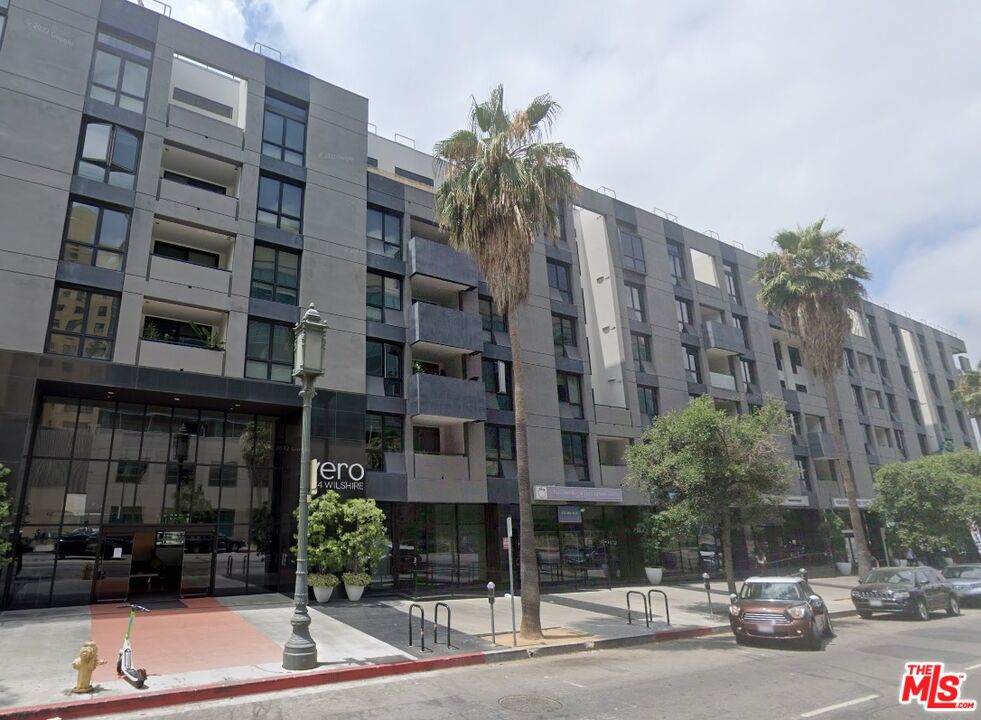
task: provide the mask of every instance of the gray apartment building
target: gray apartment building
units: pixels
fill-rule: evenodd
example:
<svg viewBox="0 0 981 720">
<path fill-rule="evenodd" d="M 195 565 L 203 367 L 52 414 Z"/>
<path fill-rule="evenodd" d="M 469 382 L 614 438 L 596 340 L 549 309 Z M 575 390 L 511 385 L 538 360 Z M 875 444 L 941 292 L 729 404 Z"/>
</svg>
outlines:
<svg viewBox="0 0 981 720">
<path fill-rule="evenodd" d="M 968 421 L 949 395 L 967 361 L 962 340 L 869 302 L 857 316 L 839 384 L 849 454 L 839 458 L 830 440 L 824 391 L 802 365 L 796 342 L 759 306 L 752 280 L 757 256 L 588 188 L 564 210 L 561 238 L 535 245 L 530 302 L 519 318 L 500 317 L 473 261 L 449 247 L 433 216 L 433 158 L 369 132 L 367 99 L 125 0 L 0 0 L 0 462 L 13 470 L 15 559 L 0 578 L 0 609 L 135 599 L 291 590 L 293 513 L 297 501 L 300 399 L 291 377 L 291 329 L 302 307 L 314 302 L 328 324 L 326 375 L 319 379 L 313 419 L 313 456 L 367 467 L 363 491 L 386 511 L 390 554 L 374 571 L 375 587 L 410 593 L 433 587 L 474 586 L 506 576 L 505 522 L 517 514 L 508 322 L 520 322 L 529 399 L 530 471 L 534 488 L 536 541 L 543 583 L 584 584 L 636 579 L 643 569 L 632 530 L 648 502 L 625 482 L 624 451 L 656 414 L 683 407 L 693 395 L 710 394 L 728 412 L 745 412 L 773 397 L 785 399 L 795 425 L 785 449 L 796 462 L 785 525 L 741 530 L 732 545 L 745 558 L 749 539 L 766 539 L 774 556 L 789 544 L 815 551 L 818 510 L 845 507 L 838 469 L 848 462 L 868 503 L 875 466 L 956 446 L 977 447 Z M 667 553 L 669 572 L 697 570 L 700 544 L 717 545 L 713 529 Z"/>
</svg>

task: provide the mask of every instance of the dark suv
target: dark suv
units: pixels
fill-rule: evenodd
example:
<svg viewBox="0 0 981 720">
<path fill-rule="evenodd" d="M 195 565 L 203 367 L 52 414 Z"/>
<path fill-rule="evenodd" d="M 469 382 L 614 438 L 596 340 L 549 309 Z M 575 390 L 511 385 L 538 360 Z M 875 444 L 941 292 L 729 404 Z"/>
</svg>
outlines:
<svg viewBox="0 0 981 720">
<path fill-rule="evenodd" d="M 871 571 L 858 586 L 851 589 L 851 599 L 861 618 L 870 618 L 874 612 L 905 613 L 924 621 L 929 619 L 931 611 L 946 610 L 947 614 L 953 616 L 960 614 L 958 599 L 951 585 L 938 571 L 928 567 L 908 568 L 882 568 Z"/>
</svg>

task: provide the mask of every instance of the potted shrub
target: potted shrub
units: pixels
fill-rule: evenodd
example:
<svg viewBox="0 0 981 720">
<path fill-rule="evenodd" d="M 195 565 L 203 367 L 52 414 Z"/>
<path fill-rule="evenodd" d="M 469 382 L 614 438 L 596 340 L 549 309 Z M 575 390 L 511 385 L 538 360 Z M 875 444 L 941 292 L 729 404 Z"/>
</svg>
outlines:
<svg viewBox="0 0 981 720">
<path fill-rule="evenodd" d="M 345 572 L 342 576 L 348 598 L 353 601 L 359 601 L 365 589 L 371 582 L 370 575 L 365 571 L 382 558 L 386 551 L 387 532 L 384 522 L 384 514 L 373 500 L 356 498 L 346 501 L 342 506 L 342 522 L 343 528 L 340 534 L 340 541 L 344 548 L 347 562 L 353 566 L 351 572 Z"/>
<path fill-rule="evenodd" d="M 837 570 L 840 575 L 850 575 L 852 571 L 852 562 L 849 558 L 845 538 L 843 534 L 844 522 L 838 514 L 833 511 L 824 511 L 822 521 L 822 533 L 830 547 L 833 561 Z"/>
<path fill-rule="evenodd" d="M 645 561 L 645 573 L 649 582 L 653 585 L 659 584 L 663 577 L 663 571 L 662 554 L 664 546 L 673 536 L 672 527 L 669 519 L 665 512 L 654 513 L 652 512 L 644 517 L 636 527 Z"/>
<path fill-rule="evenodd" d="M 345 591 L 349 600 L 356 602 L 360 600 L 365 588 L 371 583 L 371 577 L 367 573 L 361 572 L 346 572 L 341 576 L 345 586 Z"/>
<path fill-rule="evenodd" d="M 312 573 L 308 575 L 308 583 L 313 589 L 314 595 L 318 603 L 327 603 L 331 597 L 333 590 L 340 582 L 336 575 L 332 573 Z"/>
</svg>

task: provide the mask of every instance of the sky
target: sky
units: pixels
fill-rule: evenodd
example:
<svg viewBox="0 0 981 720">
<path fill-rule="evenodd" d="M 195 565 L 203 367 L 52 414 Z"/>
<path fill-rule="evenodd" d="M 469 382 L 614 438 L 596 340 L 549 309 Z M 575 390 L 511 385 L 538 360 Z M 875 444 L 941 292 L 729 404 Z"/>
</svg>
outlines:
<svg viewBox="0 0 981 720">
<path fill-rule="evenodd" d="M 369 117 L 381 136 L 408 135 L 422 151 L 465 123 L 473 96 L 484 100 L 495 85 L 504 83 L 507 103 L 515 108 L 548 91 L 564 108 L 552 136 L 574 148 L 583 159 L 577 178 L 583 186 L 612 188 L 619 199 L 640 207 L 665 209 L 691 229 L 716 231 L 722 240 L 753 250 L 767 250 L 776 231 L 824 218 L 862 247 L 873 278 L 868 288 L 873 300 L 964 337 L 972 358 L 981 357 L 981 61 L 977 43 L 981 3 L 963 0 L 929 3 L 904 1 L 666 0 L 638 2 L 417 0 L 169 0 L 176 19 L 251 49 L 255 40 L 279 49 L 286 63 L 369 98 Z"/>
</svg>

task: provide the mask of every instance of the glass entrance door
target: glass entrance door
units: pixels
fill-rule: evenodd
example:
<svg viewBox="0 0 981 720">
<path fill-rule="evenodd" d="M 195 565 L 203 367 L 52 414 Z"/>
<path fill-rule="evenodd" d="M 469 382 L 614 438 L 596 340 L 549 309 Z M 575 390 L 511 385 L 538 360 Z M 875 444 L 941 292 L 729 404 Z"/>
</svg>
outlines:
<svg viewBox="0 0 981 720">
<path fill-rule="evenodd" d="M 214 562 L 214 556 L 215 534 L 208 532 L 193 532 L 189 531 L 185 533 L 181 577 L 180 597 L 186 597 L 207 595 L 211 591 Z"/>
<path fill-rule="evenodd" d="M 98 573 L 95 585 L 95 602 L 125 601 L 128 597 L 133 551 L 134 533 L 117 533 L 103 535 L 100 548 Z"/>
</svg>

